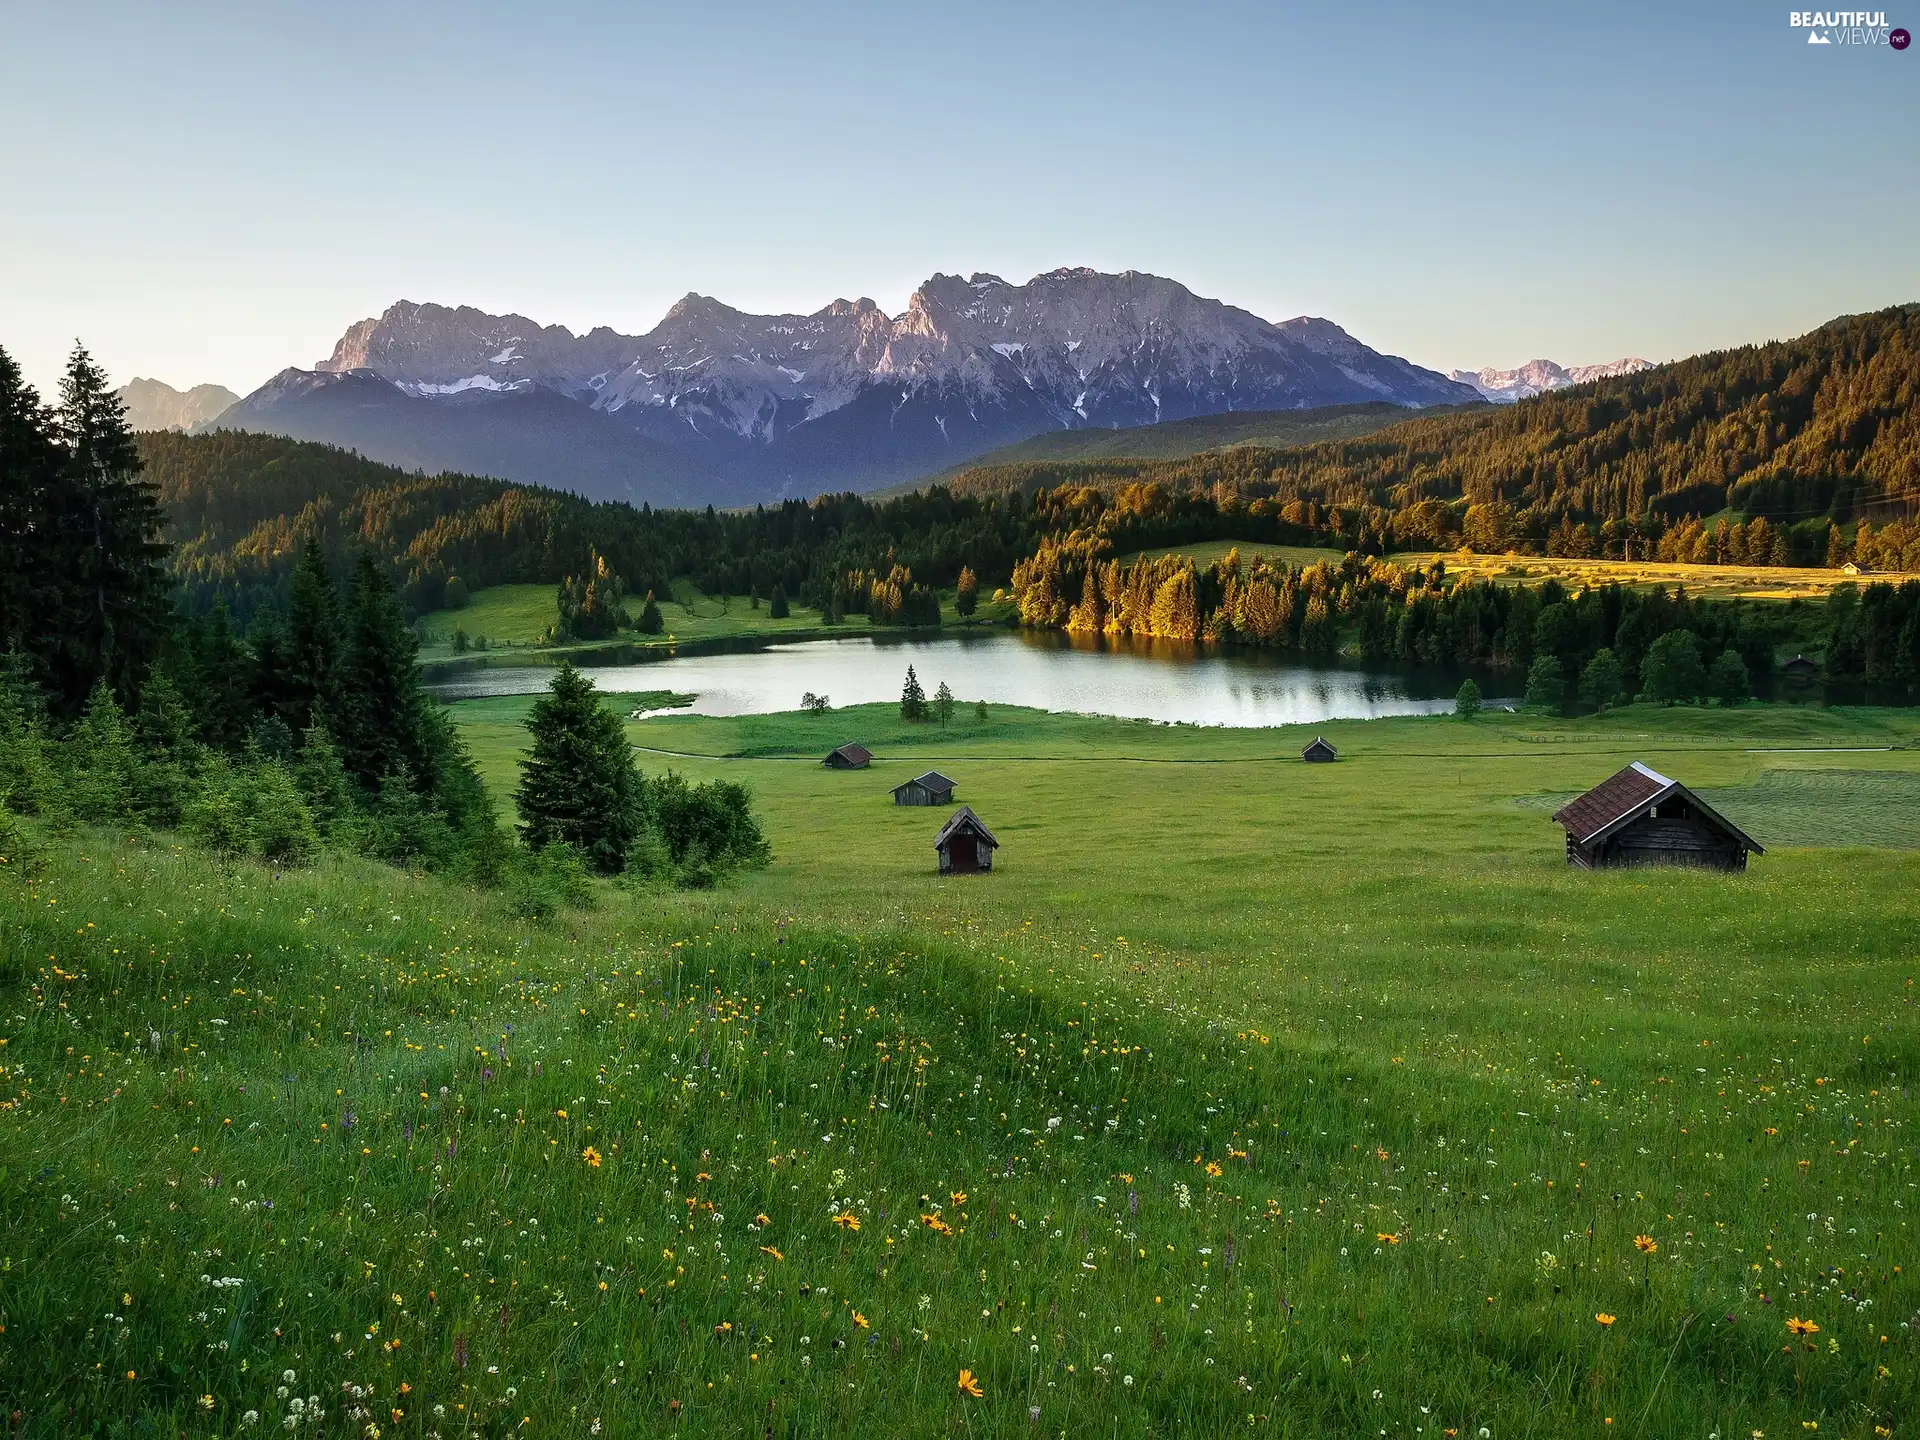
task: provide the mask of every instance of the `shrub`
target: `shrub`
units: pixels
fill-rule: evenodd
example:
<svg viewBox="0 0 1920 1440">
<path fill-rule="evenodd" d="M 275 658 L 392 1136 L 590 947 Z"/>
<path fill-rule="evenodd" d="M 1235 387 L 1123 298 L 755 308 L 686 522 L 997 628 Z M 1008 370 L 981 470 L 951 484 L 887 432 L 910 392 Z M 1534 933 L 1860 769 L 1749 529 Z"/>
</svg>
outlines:
<svg viewBox="0 0 1920 1440">
<path fill-rule="evenodd" d="M 231 857 L 250 856 L 284 868 L 309 864 L 319 850 L 320 838 L 294 777 L 276 760 L 259 758 L 237 767 L 222 761 L 211 763 L 193 801 L 185 808 L 184 825 L 188 833 L 212 851 Z"/>
<path fill-rule="evenodd" d="M 591 905 L 594 897 L 586 861 L 578 850 L 570 844 L 559 842 L 527 855 L 513 871 L 508 886 L 508 905 L 511 912 L 525 920 L 548 920 L 564 906 L 586 907 Z"/>
<path fill-rule="evenodd" d="M 783 585 L 776 584 L 773 589 L 769 604 L 769 616 L 773 619 L 785 619 L 790 617 L 790 605 Z"/>
</svg>

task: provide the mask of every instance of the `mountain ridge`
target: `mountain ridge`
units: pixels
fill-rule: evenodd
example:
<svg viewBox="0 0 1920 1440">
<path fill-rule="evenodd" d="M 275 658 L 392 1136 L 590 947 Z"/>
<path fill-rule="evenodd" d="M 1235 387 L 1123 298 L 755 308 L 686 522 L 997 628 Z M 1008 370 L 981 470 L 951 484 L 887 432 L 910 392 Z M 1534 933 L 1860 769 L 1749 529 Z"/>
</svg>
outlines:
<svg viewBox="0 0 1920 1440">
<path fill-rule="evenodd" d="M 129 426 L 135 431 L 190 430 L 213 419 L 239 402 L 241 398 L 226 387 L 211 383 L 198 385 L 183 392 L 158 379 L 137 377 L 113 392 L 125 407 Z"/>
<path fill-rule="evenodd" d="M 1448 373 L 1451 380 L 1471 386 L 1485 399 L 1494 403 L 1512 403 L 1544 393 L 1617 376 L 1634 374 L 1655 368 L 1654 363 L 1638 357 L 1627 357 L 1612 362 L 1570 367 L 1564 367 L 1551 360 L 1537 358 L 1511 370 L 1502 370 L 1491 366 L 1472 372 L 1457 369 Z"/>
<path fill-rule="evenodd" d="M 296 434 L 389 458 L 400 414 L 426 415 L 395 398 L 460 407 L 431 428 L 436 446 L 480 427 L 488 407 L 544 391 L 595 418 L 548 416 L 577 445 L 588 431 L 614 442 L 602 419 L 639 438 L 613 494 L 650 499 L 676 488 L 657 482 L 665 451 L 718 478 L 717 499 L 770 498 L 898 484 L 1049 430 L 1118 428 L 1207 415 L 1383 401 L 1410 409 L 1479 402 L 1474 388 L 1366 346 L 1330 320 L 1303 316 L 1276 323 L 1146 272 L 1103 273 L 1082 267 L 1054 269 L 1018 286 L 992 274 L 934 275 L 892 316 L 868 298 L 838 299 L 808 314 L 754 315 L 695 292 L 680 299 L 646 335 L 626 336 L 604 325 L 580 334 L 524 316 L 404 300 L 350 326 L 310 375 L 356 376 L 391 387 L 396 396 L 291 383 L 284 374 L 218 418 L 216 426 Z M 467 438 L 457 465 L 506 478 L 580 489 L 589 482 L 530 455 L 490 457 L 478 438 Z M 611 484 L 611 450 L 590 485 Z M 497 442 L 505 431 L 497 419 L 485 426 Z"/>
</svg>

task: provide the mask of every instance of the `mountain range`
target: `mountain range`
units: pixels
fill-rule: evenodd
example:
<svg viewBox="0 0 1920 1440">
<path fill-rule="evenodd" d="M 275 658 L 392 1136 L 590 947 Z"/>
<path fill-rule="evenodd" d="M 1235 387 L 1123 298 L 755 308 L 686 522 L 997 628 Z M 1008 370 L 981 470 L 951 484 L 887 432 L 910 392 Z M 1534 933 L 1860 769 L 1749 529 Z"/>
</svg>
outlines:
<svg viewBox="0 0 1920 1440">
<path fill-rule="evenodd" d="M 239 402 L 241 398 L 225 387 L 215 384 L 202 384 L 183 392 L 159 380 L 136 377 L 115 392 L 124 404 L 129 424 L 135 431 L 191 430 L 214 419 Z"/>
<path fill-rule="evenodd" d="M 1048 431 L 1130 427 L 1198 416 L 1384 402 L 1406 408 L 1480 403 L 1476 387 L 1371 349 L 1326 319 L 1304 317 L 1273 323 L 1154 275 L 1061 268 L 1018 286 L 993 275 L 932 276 L 893 317 L 868 300 L 839 300 L 809 315 L 751 315 L 704 296 L 687 295 L 645 336 L 626 336 L 604 326 L 579 335 L 520 316 L 404 301 L 352 326 L 312 370 L 288 369 L 205 427 L 252 430 L 332 443 L 390 463 L 430 470 L 450 469 L 566 488 L 596 498 L 663 504 L 734 503 L 898 484 Z"/>
<path fill-rule="evenodd" d="M 1566 368 L 1550 360 L 1536 359 L 1516 369 L 1506 370 L 1487 367 L 1475 372 L 1452 370 L 1448 378 L 1472 387 L 1486 400 L 1496 403 L 1513 403 L 1536 395 L 1598 380 L 1637 373 L 1655 368 L 1653 362 L 1638 358 L 1625 358 L 1614 362 Z"/>
</svg>

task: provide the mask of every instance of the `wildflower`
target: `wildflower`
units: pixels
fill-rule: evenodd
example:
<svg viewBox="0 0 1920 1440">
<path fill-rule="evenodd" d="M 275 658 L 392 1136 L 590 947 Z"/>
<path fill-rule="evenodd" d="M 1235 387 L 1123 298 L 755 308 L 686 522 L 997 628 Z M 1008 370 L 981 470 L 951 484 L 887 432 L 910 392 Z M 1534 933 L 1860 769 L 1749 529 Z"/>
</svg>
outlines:
<svg viewBox="0 0 1920 1440">
<path fill-rule="evenodd" d="M 199 1401 L 200 1407 L 205 1410 L 213 1410 L 215 1403 L 214 1398 L 210 1393 L 201 1395 Z"/>
<path fill-rule="evenodd" d="M 1377 1232 L 1376 1238 L 1379 1243 L 1389 1246 L 1397 1246 L 1400 1242 L 1400 1238 L 1396 1233 Z"/>
<path fill-rule="evenodd" d="M 861 1228 L 861 1223 L 858 1217 L 850 1213 L 837 1213 L 830 1218 L 834 1224 L 848 1230 L 857 1231 Z"/>
<path fill-rule="evenodd" d="M 770 1225 L 770 1219 L 765 1213 L 756 1214 L 754 1222 L 757 1225 L 763 1227 Z"/>
<path fill-rule="evenodd" d="M 1658 1244 L 1653 1238 L 1647 1235 L 1635 1235 L 1633 1242 L 1636 1250 L 1645 1255 L 1650 1255 L 1658 1250 Z"/>
<path fill-rule="evenodd" d="M 1594 1317 L 1596 1321 L 1603 1329 L 1611 1327 L 1616 1322 L 1617 1316 L 1604 1312 L 1598 1312 Z"/>
<path fill-rule="evenodd" d="M 963 1393 L 979 1399 L 983 1396 L 983 1391 L 972 1370 L 962 1367 L 959 1372 L 957 1388 Z"/>
<path fill-rule="evenodd" d="M 1795 1316 L 1789 1318 L 1786 1322 L 1786 1327 L 1790 1333 L 1797 1336 L 1809 1335 L 1819 1333 L 1820 1327 L 1814 1322 Z"/>
<path fill-rule="evenodd" d="M 771 1256 L 777 1261 L 784 1261 L 784 1256 L 781 1251 L 774 1247 L 768 1246 L 760 1247 L 761 1252 Z"/>
<path fill-rule="evenodd" d="M 863 1329 L 869 1328 L 869 1323 L 862 1313 L 856 1310 L 852 1312 L 852 1320 L 856 1328 Z"/>
<path fill-rule="evenodd" d="M 733 1327 L 730 1321 L 722 1321 L 714 1327 L 714 1333 L 718 1336 L 723 1336 L 732 1331 Z"/>
<path fill-rule="evenodd" d="M 602 1156 L 594 1147 L 588 1146 L 583 1150 L 581 1159 L 592 1168 L 600 1168 L 602 1161 Z"/>
<path fill-rule="evenodd" d="M 968 1197 L 965 1191 L 951 1192 L 951 1201 L 954 1205 L 958 1205 L 966 1203 Z"/>
</svg>

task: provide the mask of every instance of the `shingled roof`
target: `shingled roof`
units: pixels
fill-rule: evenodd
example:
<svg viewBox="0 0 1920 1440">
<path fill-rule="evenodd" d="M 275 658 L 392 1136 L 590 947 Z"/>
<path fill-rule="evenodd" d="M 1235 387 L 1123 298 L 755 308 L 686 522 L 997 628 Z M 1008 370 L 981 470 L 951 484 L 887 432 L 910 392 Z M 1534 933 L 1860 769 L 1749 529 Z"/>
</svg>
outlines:
<svg viewBox="0 0 1920 1440">
<path fill-rule="evenodd" d="M 994 848 L 999 848 L 997 840 L 970 807 L 962 805 L 947 821 L 936 837 L 934 848 L 938 849 L 963 828 L 970 828 Z"/>
<path fill-rule="evenodd" d="M 1737 838 L 1753 853 L 1764 853 L 1764 848 L 1680 783 L 1636 761 L 1555 812 L 1552 818 L 1565 827 L 1576 843 L 1587 846 L 1671 796 L 1684 795 L 1696 808 Z"/>
</svg>

